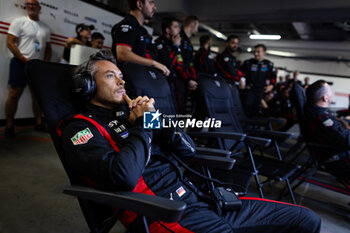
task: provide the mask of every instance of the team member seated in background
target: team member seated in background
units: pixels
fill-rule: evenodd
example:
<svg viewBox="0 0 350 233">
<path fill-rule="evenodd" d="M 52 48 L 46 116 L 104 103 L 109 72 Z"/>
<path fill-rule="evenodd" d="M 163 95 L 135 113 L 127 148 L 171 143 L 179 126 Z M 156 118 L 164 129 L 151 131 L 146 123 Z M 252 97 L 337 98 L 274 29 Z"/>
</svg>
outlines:
<svg viewBox="0 0 350 233">
<path fill-rule="evenodd" d="M 131 62 L 154 67 L 162 71 L 165 76 L 169 76 L 170 72 L 168 68 L 164 65 L 151 58 L 146 56 L 147 40 L 146 42 L 147 32 L 143 26 L 146 20 L 152 18 L 156 9 L 155 5 L 154 0 L 128 0 L 129 4 L 130 10 L 129 14 L 120 22 L 118 24 L 114 25 L 111 32 L 113 41 L 112 44 L 112 51 L 117 60 L 119 67 L 123 70 L 122 64 L 126 62 Z"/>
<path fill-rule="evenodd" d="M 25 4 L 28 15 L 17 18 L 10 25 L 7 38 L 7 46 L 14 56 L 10 62 L 9 85 L 10 87 L 8 96 L 5 105 L 6 123 L 5 136 L 10 138 L 15 136 L 14 123 L 14 118 L 17 110 L 18 102 L 26 85 L 26 78 L 24 70 L 24 63 L 31 59 L 41 59 L 47 61 L 49 61 L 51 57 L 50 30 L 46 24 L 39 20 L 39 18 L 41 7 L 37 0 L 26 0 Z M 36 124 L 35 129 L 41 131 L 47 131 L 46 127 L 42 124 L 42 113 L 38 104 L 32 93 L 33 109 Z"/>
<path fill-rule="evenodd" d="M 95 29 L 94 25 L 79 24 L 76 26 L 76 30 L 77 36 L 73 38 L 73 37 L 68 38 L 65 44 L 65 47 L 63 52 L 63 56 L 61 60 L 62 63 L 69 63 L 70 59 L 70 50 L 72 45 L 74 44 L 78 44 L 82 45 L 91 46 L 90 37 L 91 39 L 91 31 Z"/>
<path fill-rule="evenodd" d="M 325 167 L 333 173 L 346 184 L 347 184 L 350 189 L 350 127 L 347 121 L 343 119 L 333 117 L 328 108 L 332 101 L 332 92 L 327 82 L 323 80 L 318 80 L 309 86 L 306 90 L 307 103 L 305 106 L 305 123 L 307 138 L 308 141 L 315 142 L 331 146 L 331 149 L 321 148 L 315 151 L 315 155 L 320 156 L 321 161 L 325 162 Z"/>
<path fill-rule="evenodd" d="M 67 166 L 78 176 L 95 184 L 102 189 L 140 192 L 186 202 L 187 206 L 180 221 L 173 223 L 158 222 L 153 220 L 148 221 L 150 232 L 204 232 L 219 233 L 242 232 L 264 232 L 313 233 L 319 232 L 320 226 L 320 220 L 316 214 L 309 209 L 300 206 L 257 198 L 244 197 L 240 210 L 223 211 L 220 215 L 212 202 L 207 198 L 186 178 L 174 156 L 184 160 L 193 157 L 196 152 L 195 145 L 190 137 L 179 128 L 165 128 L 158 130 L 143 129 L 143 112 L 148 111 L 155 111 L 154 104 L 154 99 L 143 96 L 132 100 L 125 94 L 123 75 L 114 63 L 112 55 L 104 52 L 100 52 L 90 58 L 87 64 L 80 65 L 73 79 L 77 84 L 82 83 L 89 73 L 95 81 L 95 88 L 85 92 L 84 98 L 86 102 L 85 108 L 82 112 L 87 118 L 99 122 L 95 125 L 86 120 L 75 120 L 66 122 L 62 132 L 62 142 L 66 157 Z M 124 212 L 121 222 L 134 232 L 141 232 L 137 227 L 134 213 Z M 102 135 L 97 127 L 103 127 L 110 135 L 111 142 Z M 82 89 L 81 85 L 74 88 Z"/>
<path fill-rule="evenodd" d="M 92 34 L 91 39 L 91 47 L 94 48 L 102 49 L 103 47 L 105 38 L 104 37 L 101 33 L 96 32 Z"/>
<path fill-rule="evenodd" d="M 238 67 L 236 59 L 233 53 L 237 51 L 239 42 L 239 40 L 238 36 L 234 35 L 229 35 L 226 41 L 226 47 L 224 51 L 220 54 L 218 55 L 217 60 L 217 65 L 219 73 L 219 75 L 223 77 L 231 83 L 237 85 L 235 86 L 239 86 L 240 78 L 244 76 L 243 75 L 238 69 Z"/>
<path fill-rule="evenodd" d="M 266 46 L 262 44 L 257 44 L 254 49 L 254 58 L 244 61 L 243 65 L 240 68 L 244 74 L 246 79 L 246 86 L 245 86 L 243 106 L 248 117 L 250 117 L 258 115 L 260 104 L 265 92 L 266 93 L 272 91 L 276 82 L 276 74 L 275 69 L 273 63 L 268 60 L 264 59 L 266 52 Z"/>
<path fill-rule="evenodd" d="M 197 52 L 194 59 L 194 64 L 196 72 L 197 73 L 206 73 L 212 75 L 217 75 L 217 71 L 214 59 L 215 59 L 216 55 L 215 54 L 211 52 L 212 38 L 208 35 L 204 35 L 200 37 L 200 48 Z"/>
</svg>

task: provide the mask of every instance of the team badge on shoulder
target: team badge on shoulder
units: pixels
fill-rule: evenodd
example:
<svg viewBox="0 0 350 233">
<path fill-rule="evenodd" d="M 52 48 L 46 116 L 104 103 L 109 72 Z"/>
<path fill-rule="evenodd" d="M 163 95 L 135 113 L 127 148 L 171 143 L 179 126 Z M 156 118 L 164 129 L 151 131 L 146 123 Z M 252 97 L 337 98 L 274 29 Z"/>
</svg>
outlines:
<svg viewBox="0 0 350 233">
<path fill-rule="evenodd" d="M 324 126 L 329 127 L 333 126 L 334 123 L 332 119 L 328 118 L 328 119 L 322 122 Z"/>
<path fill-rule="evenodd" d="M 160 50 L 164 47 L 163 46 L 162 44 L 158 44 L 157 47 L 158 50 Z"/>
<path fill-rule="evenodd" d="M 89 128 L 83 129 L 85 130 L 80 131 L 74 135 L 71 139 L 71 140 L 74 145 L 78 145 L 85 144 L 93 137 L 93 135 Z"/>
<path fill-rule="evenodd" d="M 128 25 L 121 25 L 121 29 L 123 32 L 127 32 L 132 29 L 132 26 Z"/>
</svg>

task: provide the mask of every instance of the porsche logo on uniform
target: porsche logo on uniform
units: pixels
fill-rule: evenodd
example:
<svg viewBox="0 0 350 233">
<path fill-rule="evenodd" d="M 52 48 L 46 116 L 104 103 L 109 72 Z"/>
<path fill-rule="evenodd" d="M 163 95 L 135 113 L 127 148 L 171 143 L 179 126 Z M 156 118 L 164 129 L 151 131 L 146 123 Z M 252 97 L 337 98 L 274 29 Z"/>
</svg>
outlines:
<svg viewBox="0 0 350 233">
<path fill-rule="evenodd" d="M 85 129 L 81 131 L 80 131 L 74 135 L 71 139 L 71 141 L 72 141 L 74 145 L 86 144 L 93 136 L 93 135 L 89 128 L 87 128 Z"/>
</svg>

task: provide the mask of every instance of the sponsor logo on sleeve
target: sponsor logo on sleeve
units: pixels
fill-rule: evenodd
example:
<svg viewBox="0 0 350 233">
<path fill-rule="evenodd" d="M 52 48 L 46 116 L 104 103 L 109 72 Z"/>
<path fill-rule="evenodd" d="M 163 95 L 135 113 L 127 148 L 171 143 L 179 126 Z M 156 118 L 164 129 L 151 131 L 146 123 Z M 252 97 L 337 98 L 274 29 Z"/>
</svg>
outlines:
<svg viewBox="0 0 350 233">
<path fill-rule="evenodd" d="M 89 128 L 83 129 L 85 130 L 80 131 L 74 135 L 71 139 L 71 140 L 74 145 L 78 145 L 85 144 L 93 137 L 93 135 Z"/>
<path fill-rule="evenodd" d="M 329 127 L 333 126 L 334 123 L 332 119 L 328 119 L 322 122 L 324 126 Z"/>
</svg>

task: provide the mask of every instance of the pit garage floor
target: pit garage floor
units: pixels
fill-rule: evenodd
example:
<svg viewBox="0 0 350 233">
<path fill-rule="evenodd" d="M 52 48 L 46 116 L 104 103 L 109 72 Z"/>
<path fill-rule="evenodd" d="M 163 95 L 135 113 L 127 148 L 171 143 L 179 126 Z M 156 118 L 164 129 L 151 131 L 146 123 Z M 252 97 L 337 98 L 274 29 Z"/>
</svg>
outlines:
<svg viewBox="0 0 350 233">
<path fill-rule="evenodd" d="M 48 134 L 36 132 L 31 126 L 17 128 L 17 137 L 12 139 L 4 139 L 4 128 L 0 128 L 0 233 L 52 233 L 81 233 L 89 231 L 76 200 L 72 197 L 62 194 L 63 187 L 69 185 L 68 180 Z M 315 211 L 322 220 L 321 233 L 350 233 L 350 200 L 350 196 L 321 188 L 312 184 L 303 184 L 295 191 L 297 203 L 308 207 Z M 275 188 L 278 184 L 263 188 L 266 198 L 277 198 L 279 190 Z M 317 175 L 331 182 L 337 182 L 329 175 L 321 173 Z M 255 185 L 251 184 L 249 196 L 257 196 Z M 294 126 L 291 131 L 298 129 Z M 120 232 L 118 226 L 116 231 Z"/>
</svg>

